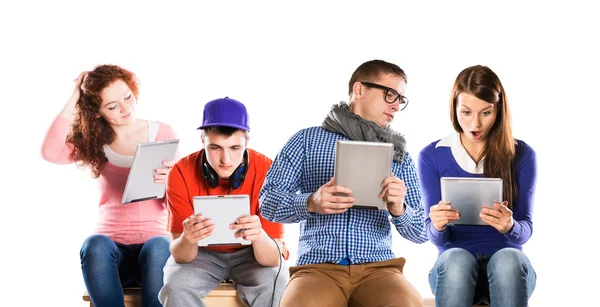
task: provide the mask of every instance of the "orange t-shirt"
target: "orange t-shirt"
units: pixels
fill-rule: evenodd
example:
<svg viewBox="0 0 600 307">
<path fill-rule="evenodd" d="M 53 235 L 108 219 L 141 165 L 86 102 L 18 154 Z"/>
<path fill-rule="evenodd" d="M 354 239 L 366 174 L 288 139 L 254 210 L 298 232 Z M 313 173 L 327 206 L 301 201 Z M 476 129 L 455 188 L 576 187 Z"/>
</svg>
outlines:
<svg viewBox="0 0 600 307">
<path fill-rule="evenodd" d="M 227 179 L 221 181 L 221 185 L 213 189 L 205 181 L 201 174 L 200 162 L 202 157 L 203 149 L 180 159 L 169 173 L 166 192 L 168 205 L 168 230 L 172 233 L 182 234 L 183 230 L 182 222 L 194 213 L 193 202 L 193 196 L 220 195 L 227 195 L 229 191 L 229 183 Z M 251 215 L 258 215 L 263 229 L 271 238 L 283 240 L 284 224 L 274 223 L 263 218 L 259 212 L 259 193 L 263 185 L 267 173 L 273 161 L 264 155 L 251 149 L 247 149 L 249 166 L 245 179 L 239 188 L 231 191 L 230 195 L 249 195 Z M 204 248 L 221 252 L 235 252 L 245 247 L 233 246 L 212 246 Z M 283 246 L 282 254 L 287 258 L 288 253 Z"/>
</svg>

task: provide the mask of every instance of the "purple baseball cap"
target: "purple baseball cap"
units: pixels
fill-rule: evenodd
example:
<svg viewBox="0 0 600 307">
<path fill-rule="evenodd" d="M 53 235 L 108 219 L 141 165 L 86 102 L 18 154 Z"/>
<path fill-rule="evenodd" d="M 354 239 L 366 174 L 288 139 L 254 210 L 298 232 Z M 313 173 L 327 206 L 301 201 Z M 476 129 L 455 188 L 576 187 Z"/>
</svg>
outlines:
<svg viewBox="0 0 600 307">
<path fill-rule="evenodd" d="M 220 126 L 236 128 L 246 131 L 250 130 L 248 122 L 248 115 L 246 107 L 240 102 L 228 97 L 213 100 L 207 103 L 204 107 L 202 125 L 196 129 L 202 129 L 213 126 Z"/>
</svg>

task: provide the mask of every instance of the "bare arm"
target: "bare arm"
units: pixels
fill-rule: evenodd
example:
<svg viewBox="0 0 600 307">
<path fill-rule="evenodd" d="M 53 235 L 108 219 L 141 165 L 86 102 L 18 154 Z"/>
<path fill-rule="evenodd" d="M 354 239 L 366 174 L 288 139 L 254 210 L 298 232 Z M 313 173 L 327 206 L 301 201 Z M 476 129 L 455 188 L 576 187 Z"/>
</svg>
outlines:
<svg viewBox="0 0 600 307">
<path fill-rule="evenodd" d="M 252 243 L 254 250 L 254 254 L 256 259 L 258 263 L 265 267 L 270 266 L 278 266 L 281 258 L 280 254 L 282 250 L 282 243 L 279 239 L 272 240 L 263 230 L 261 237 L 261 239 Z"/>
<path fill-rule="evenodd" d="M 195 259 L 198 253 L 198 241 L 211 235 L 214 229 L 214 225 L 210 219 L 204 219 L 199 215 L 192 215 L 183 222 L 184 229 L 183 233 L 171 233 L 172 239 L 170 250 L 173 257 L 176 263 L 190 263 Z"/>
<path fill-rule="evenodd" d="M 258 263 L 265 267 L 272 266 L 278 266 L 279 264 L 281 251 L 282 251 L 281 242 L 276 243 L 264 230 L 258 216 L 256 215 L 249 216 L 240 218 L 234 223 L 230 225 L 230 229 L 240 229 L 235 235 L 236 238 L 242 237 L 243 239 L 251 241 L 254 251 L 255 259 L 256 257 Z"/>
</svg>

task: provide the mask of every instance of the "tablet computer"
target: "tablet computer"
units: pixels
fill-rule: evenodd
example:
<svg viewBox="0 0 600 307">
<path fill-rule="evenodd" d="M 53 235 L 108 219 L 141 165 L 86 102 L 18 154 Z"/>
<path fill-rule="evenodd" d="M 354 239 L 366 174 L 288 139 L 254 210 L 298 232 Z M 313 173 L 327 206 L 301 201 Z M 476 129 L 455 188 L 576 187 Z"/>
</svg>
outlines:
<svg viewBox="0 0 600 307">
<path fill-rule="evenodd" d="M 226 195 L 222 196 L 195 196 L 193 199 L 194 213 L 211 219 L 215 226 L 212 235 L 199 241 L 197 245 L 202 246 L 235 245 L 250 245 L 251 241 L 246 240 L 234 237 L 234 235 L 238 230 L 229 229 L 229 225 L 235 222 L 238 218 L 250 215 L 250 203 L 248 195 Z"/>
<path fill-rule="evenodd" d="M 151 142 L 138 144 L 128 176 L 122 199 L 123 204 L 153 199 L 162 198 L 165 193 L 165 184 L 155 183 L 153 178 L 156 169 L 165 167 L 163 164 L 164 161 L 171 161 L 175 159 L 179 141 L 179 139 Z"/>
<path fill-rule="evenodd" d="M 441 177 L 441 197 L 443 202 L 451 202 L 450 205 L 460 213 L 460 218 L 448 225 L 487 225 L 479 216 L 481 210 L 484 205 L 493 207 L 494 201 L 502 202 L 502 178 L 462 177 Z"/>
<path fill-rule="evenodd" d="M 383 189 L 381 184 L 384 179 L 390 176 L 392 171 L 393 145 L 392 143 L 338 140 L 336 144 L 336 149 L 334 175 L 334 184 L 350 188 L 352 192 L 351 196 L 355 197 L 355 202 L 353 208 L 361 208 L 383 210 L 387 210 L 388 206 L 379 195 Z"/>
</svg>

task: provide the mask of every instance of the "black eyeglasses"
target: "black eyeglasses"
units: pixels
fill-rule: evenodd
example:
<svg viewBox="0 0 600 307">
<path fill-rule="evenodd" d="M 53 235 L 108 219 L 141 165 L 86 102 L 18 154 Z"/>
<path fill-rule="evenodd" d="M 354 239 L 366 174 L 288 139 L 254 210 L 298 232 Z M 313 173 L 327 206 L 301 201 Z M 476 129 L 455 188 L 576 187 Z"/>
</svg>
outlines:
<svg viewBox="0 0 600 307">
<path fill-rule="evenodd" d="M 401 111 L 405 109 L 409 102 L 408 98 L 404 96 L 399 94 L 396 90 L 392 89 L 392 88 L 377 84 L 368 82 L 359 82 L 362 84 L 368 87 L 381 89 L 385 91 L 384 96 L 385 101 L 389 104 L 391 104 L 397 101 L 398 99 L 399 103 L 399 111 Z"/>
</svg>

